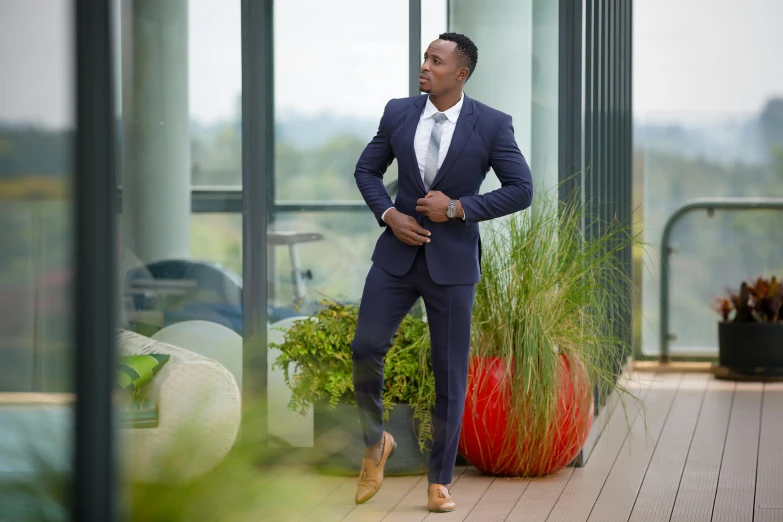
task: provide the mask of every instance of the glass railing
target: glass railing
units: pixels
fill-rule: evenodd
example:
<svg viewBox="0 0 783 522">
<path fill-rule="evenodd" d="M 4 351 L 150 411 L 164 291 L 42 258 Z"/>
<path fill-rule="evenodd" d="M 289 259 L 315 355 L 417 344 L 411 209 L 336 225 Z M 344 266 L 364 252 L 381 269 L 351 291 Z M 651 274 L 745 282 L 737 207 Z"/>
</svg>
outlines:
<svg viewBox="0 0 783 522">
<path fill-rule="evenodd" d="M 733 113 L 678 112 L 670 114 L 657 113 L 634 118 L 634 198 L 636 210 L 634 221 L 645 245 L 634 259 L 638 285 L 637 356 L 657 358 L 662 349 L 661 312 L 661 242 L 667 220 L 683 205 L 696 198 L 750 198 L 783 196 L 783 140 L 772 105 L 762 104 L 757 112 Z M 774 211 L 716 211 L 693 211 L 682 217 L 672 230 L 671 243 L 673 250 L 669 266 L 669 324 L 666 333 L 672 358 L 690 358 L 713 359 L 717 357 L 717 315 L 710 307 L 727 288 L 737 288 L 742 281 L 765 273 L 780 273 L 783 248 L 778 248 L 777 230 L 781 215 Z"/>
<path fill-rule="evenodd" d="M 762 276 L 781 276 L 783 269 L 783 245 L 775 241 L 783 209 L 783 198 L 702 198 L 689 201 L 670 217 L 661 240 L 661 303 L 659 314 L 661 327 L 660 356 L 664 361 L 670 358 L 717 358 L 718 314 L 713 307 L 717 299 L 729 292 L 737 292 L 742 282 Z"/>
</svg>

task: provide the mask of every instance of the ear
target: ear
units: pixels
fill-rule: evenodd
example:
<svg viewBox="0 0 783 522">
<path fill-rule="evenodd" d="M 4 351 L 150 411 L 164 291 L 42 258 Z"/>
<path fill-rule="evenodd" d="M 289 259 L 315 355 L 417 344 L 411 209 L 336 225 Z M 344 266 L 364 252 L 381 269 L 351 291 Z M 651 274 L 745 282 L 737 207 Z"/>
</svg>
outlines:
<svg viewBox="0 0 783 522">
<path fill-rule="evenodd" d="M 469 69 L 466 67 L 461 67 L 458 72 L 458 77 L 457 77 L 460 81 L 465 82 L 467 81 L 469 74 Z"/>
</svg>

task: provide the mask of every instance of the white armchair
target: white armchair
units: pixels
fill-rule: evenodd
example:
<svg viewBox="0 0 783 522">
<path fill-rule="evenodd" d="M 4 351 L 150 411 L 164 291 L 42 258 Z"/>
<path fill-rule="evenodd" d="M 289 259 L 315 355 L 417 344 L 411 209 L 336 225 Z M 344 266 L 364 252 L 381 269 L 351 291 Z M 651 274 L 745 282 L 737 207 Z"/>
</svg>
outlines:
<svg viewBox="0 0 783 522">
<path fill-rule="evenodd" d="M 170 358 L 146 386 L 146 395 L 158 407 L 158 426 L 153 428 L 120 429 L 121 456 L 124 470 L 134 480 L 142 482 L 183 482 L 197 477 L 212 469 L 226 456 L 236 440 L 241 420 L 241 399 L 240 390 L 233 375 L 220 363 L 182 348 L 127 331 L 119 331 L 117 341 L 119 352 L 124 355 L 137 355 L 153 353 L 168 354 Z"/>
</svg>

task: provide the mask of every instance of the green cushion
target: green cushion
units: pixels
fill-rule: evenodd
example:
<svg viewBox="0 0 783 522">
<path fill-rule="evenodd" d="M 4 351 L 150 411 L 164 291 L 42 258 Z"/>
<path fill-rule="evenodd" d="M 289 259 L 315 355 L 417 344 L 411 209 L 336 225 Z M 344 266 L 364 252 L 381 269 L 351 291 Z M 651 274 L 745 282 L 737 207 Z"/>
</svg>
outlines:
<svg viewBox="0 0 783 522">
<path fill-rule="evenodd" d="M 149 381 L 162 367 L 168 360 L 171 356 L 164 354 L 150 354 L 146 355 L 119 356 L 118 365 L 117 383 L 121 389 L 136 392 Z"/>
</svg>

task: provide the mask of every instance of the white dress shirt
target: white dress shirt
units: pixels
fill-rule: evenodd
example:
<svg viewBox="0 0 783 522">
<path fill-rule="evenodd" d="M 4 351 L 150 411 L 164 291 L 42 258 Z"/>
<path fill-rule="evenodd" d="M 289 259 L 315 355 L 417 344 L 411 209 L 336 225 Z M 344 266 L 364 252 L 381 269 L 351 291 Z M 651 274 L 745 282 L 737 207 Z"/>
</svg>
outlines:
<svg viewBox="0 0 783 522">
<path fill-rule="evenodd" d="M 420 117 L 417 127 L 414 139 L 414 149 L 421 177 L 424 180 L 425 168 L 430 138 L 435 122 L 433 115 L 439 112 L 429 98 L 427 97 L 426 105 Z M 447 119 L 442 124 L 442 129 L 438 161 L 437 165 L 439 170 L 448 152 L 448 151 L 464 101 L 464 92 L 460 99 L 454 106 L 443 112 Z M 385 222 L 385 215 L 392 207 L 383 213 L 382 218 Z M 465 219 L 463 210 L 463 220 Z"/>
</svg>

